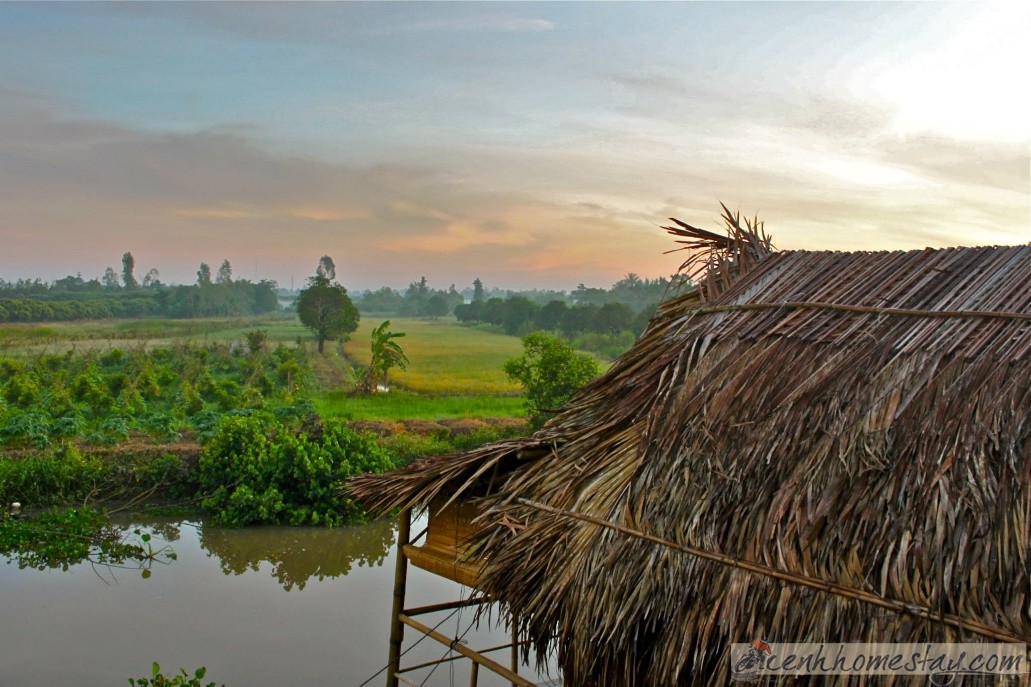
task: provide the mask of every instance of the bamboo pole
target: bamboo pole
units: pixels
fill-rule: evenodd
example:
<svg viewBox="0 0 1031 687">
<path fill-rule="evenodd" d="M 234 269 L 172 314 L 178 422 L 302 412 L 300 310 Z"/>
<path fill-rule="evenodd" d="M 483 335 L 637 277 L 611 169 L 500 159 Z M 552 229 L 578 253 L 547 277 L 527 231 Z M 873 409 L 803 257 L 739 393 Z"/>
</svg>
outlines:
<svg viewBox="0 0 1031 687">
<path fill-rule="evenodd" d="M 460 654 L 455 654 L 450 656 L 421 663 L 407 666 L 398 671 L 402 674 L 412 672 L 425 668 L 441 664 L 465 659 L 466 657 Z M 477 649 L 476 651 L 481 654 L 486 654 L 505 649 L 510 648 L 510 644 L 505 644 L 483 649 Z"/>
<path fill-rule="evenodd" d="M 470 687 L 477 687 L 478 683 L 478 676 L 479 664 L 474 661 L 471 665 L 470 682 Z"/>
<path fill-rule="evenodd" d="M 535 687 L 534 683 L 514 673 L 504 666 L 457 642 L 437 631 L 407 616 L 401 614 L 399 618 L 401 622 L 417 631 L 434 639 L 440 643 L 449 647 L 504 678 L 509 680 L 517 687 Z"/>
<path fill-rule="evenodd" d="M 518 674 L 519 662 L 519 655 L 518 632 L 515 613 L 513 613 L 511 621 L 512 644 L 511 651 L 511 669 L 513 673 Z M 516 683 L 512 682 L 512 687 L 517 687 Z"/>
<path fill-rule="evenodd" d="M 949 614 L 940 613 L 921 605 L 886 598 L 867 591 L 776 569 L 760 564 L 726 555 L 676 543 L 636 530 L 592 516 L 565 510 L 524 498 L 517 498 L 518 503 L 541 511 L 589 523 L 698 557 L 732 567 L 863 602 L 902 614 L 906 614 L 950 625 L 1001 641 L 1026 644 L 1031 643 L 1031 637 L 1021 637 L 987 624 Z"/>
<path fill-rule="evenodd" d="M 401 620 L 404 609 L 408 562 L 403 550 L 404 546 L 408 544 L 411 532 L 411 509 L 404 509 L 399 516 L 399 524 L 395 565 L 395 575 L 390 626 L 390 641 L 388 662 L 387 687 L 398 687 L 399 683 L 400 659 L 404 633 L 404 625 Z"/>
<path fill-rule="evenodd" d="M 987 318 L 1021 320 L 1031 320 L 1031 313 L 996 311 L 973 311 L 959 310 L 955 311 L 910 309 L 878 307 L 816 302 L 777 302 L 772 303 L 746 303 L 697 308 L 690 312 L 691 316 L 730 312 L 787 309 L 817 309 L 868 314 L 906 316 L 936 318 Z"/>
<path fill-rule="evenodd" d="M 411 617 L 445 610 L 449 610 L 487 603 L 489 600 L 485 595 L 464 600 L 434 604 L 408 609 L 404 609 L 403 613 Z"/>
</svg>

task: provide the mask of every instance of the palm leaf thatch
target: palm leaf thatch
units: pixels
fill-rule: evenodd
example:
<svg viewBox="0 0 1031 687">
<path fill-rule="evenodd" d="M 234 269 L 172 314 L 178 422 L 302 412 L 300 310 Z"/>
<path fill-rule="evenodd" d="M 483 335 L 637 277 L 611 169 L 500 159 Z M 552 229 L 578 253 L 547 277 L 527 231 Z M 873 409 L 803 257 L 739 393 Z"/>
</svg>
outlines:
<svg viewBox="0 0 1031 687">
<path fill-rule="evenodd" d="M 436 494 L 483 498 L 476 547 L 487 562 L 479 587 L 502 603 L 539 659 L 556 650 L 567 686 L 727 684 L 729 643 L 755 640 L 908 642 L 1031 639 L 1031 246 L 946 249 L 898 252 L 774 252 L 758 221 L 742 223 L 724 207 L 729 237 L 678 223 L 667 229 L 692 252 L 683 269 L 694 272 L 698 288 L 665 303 L 635 346 L 534 436 L 443 458 L 420 461 L 397 473 L 355 479 L 352 493 L 380 508 L 428 503 Z M 823 581 L 826 586 L 797 584 L 792 579 Z M 840 676 L 840 684 L 863 684 L 861 679 Z"/>
</svg>

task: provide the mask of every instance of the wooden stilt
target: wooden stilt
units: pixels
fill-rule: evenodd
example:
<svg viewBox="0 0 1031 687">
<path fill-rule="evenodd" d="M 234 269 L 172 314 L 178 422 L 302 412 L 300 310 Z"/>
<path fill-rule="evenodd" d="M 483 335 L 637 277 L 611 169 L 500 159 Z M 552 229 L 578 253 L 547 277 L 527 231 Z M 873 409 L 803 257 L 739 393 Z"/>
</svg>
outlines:
<svg viewBox="0 0 1031 687">
<path fill-rule="evenodd" d="M 403 547 L 408 544 L 411 532 L 411 509 L 406 509 L 399 515 L 399 524 L 395 568 L 395 576 L 391 619 L 390 624 L 390 640 L 387 677 L 387 687 L 398 687 L 399 683 L 398 674 L 400 667 L 400 660 L 404 631 L 404 624 L 400 621 L 404 610 L 408 562 L 404 552 Z"/>
<path fill-rule="evenodd" d="M 470 683 L 470 687 L 477 687 L 478 683 L 478 676 L 479 664 L 475 662 L 472 662 L 471 666 Z"/>
<path fill-rule="evenodd" d="M 517 624 L 515 616 L 513 613 L 511 625 L 512 640 L 511 655 L 511 669 L 514 674 L 518 674 L 519 662 L 519 650 Z M 517 687 L 516 683 L 512 682 L 512 687 Z"/>
</svg>

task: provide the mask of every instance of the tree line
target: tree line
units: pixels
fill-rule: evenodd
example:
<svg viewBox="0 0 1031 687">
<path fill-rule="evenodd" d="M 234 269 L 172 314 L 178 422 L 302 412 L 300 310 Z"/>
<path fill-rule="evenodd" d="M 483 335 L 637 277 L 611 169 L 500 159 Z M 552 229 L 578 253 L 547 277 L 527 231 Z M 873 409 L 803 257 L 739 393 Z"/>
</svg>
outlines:
<svg viewBox="0 0 1031 687">
<path fill-rule="evenodd" d="M 163 317 L 186 318 L 258 314 L 280 310 L 276 291 L 277 284 L 270 280 L 252 281 L 232 278 L 232 268 L 228 260 L 224 260 L 213 275 L 210 265 L 201 262 L 195 284 L 166 285 L 160 280 L 158 270 L 151 268 L 140 281 L 135 275 L 135 260 L 129 251 L 122 256 L 121 275 L 109 266 L 102 277 L 86 280 L 80 275 L 70 275 L 52 282 L 24 279 L 11 282 L 0 279 L 0 322 L 41 322 L 112 318 Z"/>
<path fill-rule="evenodd" d="M 545 325 L 537 328 L 556 329 L 555 324 L 548 318 L 561 310 L 560 302 L 569 309 L 594 307 L 591 313 L 613 304 L 622 304 L 635 316 L 644 311 L 653 311 L 656 304 L 663 299 L 669 290 L 680 285 L 680 277 L 647 279 L 631 272 L 607 289 L 586 286 L 582 283 L 573 291 L 536 289 L 528 290 L 506 290 L 486 287 L 479 278 L 470 286 L 459 291 L 453 283 L 446 289 L 432 289 L 424 276 L 402 291 L 385 286 L 379 289 L 361 291 L 354 294 L 354 301 L 359 310 L 393 315 L 438 317 L 453 314 L 462 322 L 486 322 L 503 326 L 507 320 L 506 331 L 511 330 L 513 324 L 524 325 L 533 322 L 533 316 L 525 317 L 527 311 L 537 312 L 551 307 L 542 317 L 546 320 Z M 582 309 L 570 317 L 569 326 L 578 331 L 590 331 L 589 318 Z M 626 311 L 610 308 L 596 323 L 599 331 L 608 331 L 612 327 L 602 320 L 621 317 Z M 511 334 L 527 333 L 516 328 Z"/>
</svg>

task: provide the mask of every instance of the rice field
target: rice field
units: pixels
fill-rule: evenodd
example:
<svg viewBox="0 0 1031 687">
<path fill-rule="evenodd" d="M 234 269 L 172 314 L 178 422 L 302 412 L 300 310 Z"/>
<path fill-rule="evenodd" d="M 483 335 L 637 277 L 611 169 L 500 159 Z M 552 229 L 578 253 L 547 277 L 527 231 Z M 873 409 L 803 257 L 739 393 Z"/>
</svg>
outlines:
<svg viewBox="0 0 1031 687">
<path fill-rule="evenodd" d="M 316 402 L 316 407 L 322 416 L 354 421 L 373 420 L 436 420 L 454 418 L 521 418 L 526 414 L 523 398 L 515 396 L 435 396 L 419 395 L 401 391 L 393 391 L 365 397 L 350 397 L 344 392 L 332 392 L 321 396 Z"/>
<path fill-rule="evenodd" d="M 510 381 L 502 370 L 503 361 L 521 354 L 522 346 L 518 337 L 484 331 L 460 325 L 451 318 L 430 319 L 390 318 L 392 331 L 406 333 L 405 337 L 397 340 L 411 361 L 406 371 L 391 370 L 390 383 L 411 392 L 438 395 L 482 395 L 517 396 L 522 392 L 520 386 Z M 363 317 L 358 329 L 344 346 L 346 354 L 362 364 L 367 364 L 370 358 L 369 343 L 371 330 L 387 318 Z"/>
</svg>

